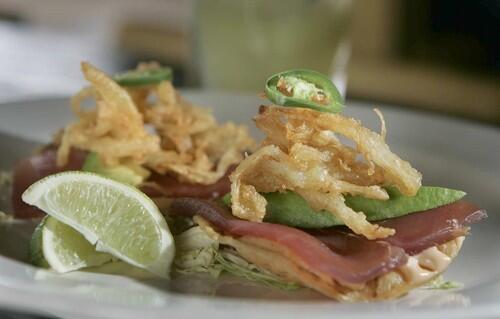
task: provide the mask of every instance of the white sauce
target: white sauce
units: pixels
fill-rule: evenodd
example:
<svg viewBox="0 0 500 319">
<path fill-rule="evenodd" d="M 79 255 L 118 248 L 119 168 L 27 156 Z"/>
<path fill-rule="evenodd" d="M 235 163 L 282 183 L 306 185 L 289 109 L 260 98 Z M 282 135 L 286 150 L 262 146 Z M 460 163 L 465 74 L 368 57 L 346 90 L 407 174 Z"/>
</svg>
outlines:
<svg viewBox="0 0 500 319">
<path fill-rule="evenodd" d="M 437 247 L 433 247 L 429 248 L 414 256 L 409 257 L 407 264 L 399 269 L 407 281 L 416 284 L 428 281 L 431 278 L 442 272 L 448 267 L 452 260 L 449 256 L 442 252 Z M 459 246 L 463 243 L 464 237 L 458 237 L 456 240 Z"/>
</svg>

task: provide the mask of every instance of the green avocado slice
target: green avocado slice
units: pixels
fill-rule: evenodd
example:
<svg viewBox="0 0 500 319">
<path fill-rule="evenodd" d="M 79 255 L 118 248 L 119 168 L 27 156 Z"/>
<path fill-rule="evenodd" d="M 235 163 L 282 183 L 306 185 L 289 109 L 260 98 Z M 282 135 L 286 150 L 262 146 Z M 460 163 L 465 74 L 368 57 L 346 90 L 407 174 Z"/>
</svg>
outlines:
<svg viewBox="0 0 500 319">
<path fill-rule="evenodd" d="M 385 201 L 370 199 L 360 196 L 346 196 L 346 204 L 354 210 L 364 212 L 369 221 L 375 221 L 403 216 L 412 213 L 426 210 L 452 203 L 464 197 L 466 193 L 462 191 L 439 187 L 428 186 L 424 186 L 419 189 L 416 195 L 411 197 L 403 195 L 395 188 L 389 186 L 387 189 L 390 199 Z M 294 227 L 307 228 L 325 228 L 345 224 L 328 211 L 314 211 L 302 197 L 291 191 L 287 191 L 282 193 L 266 193 L 262 194 L 268 202 L 264 221 L 272 223 L 282 224 Z M 227 194 L 223 200 L 226 205 L 230 205 L 230 194 Z"/>
<path fill-rule="evenodd" d="M 261 194 L 267 199 L 266 213 L 264 221 L 272 223 L 282 224 L 295 227 L 306 228 L 324 228 L 344 224 L 341 220 L 337 218 L 332 214 L 324 210 L 320 211 L 316 211 L 311 208 L 305 199 L 304 199 L 299 195 L 291 191 L 288 191 L 284 193 L 278 193 L 280 192 Z"/>
<path fill-rule="evenodd" d="M 403 195 L 394 187 L 390 187 L 386 188 L 390 198 L 386 201 L 370 199 L 360 196 L 347 196 L 345 200 L 346 204 L 355 211 L 363 211 L 367 216 L 368 220 L 373 221 L 403 216 L 411 213 L 418 212 L 434 208 L 455 202 L 462 198 L 467 194 L 463 191 L 439 187 L 429 186 L 422 186 L 419 190 L 416 195 L 411 197 Z"/>
<path fill-rule="evenodd" d="M 139 184 L 143 181 L 143 177 L 127 166 L 121 165 L 116 166 L 112 167 L 106 167 L 101 161 L 97 153 L 89 153 L 86 158 L 82 168 L 83 171 L 90 172 L 109 178 L 122 183 L 129 184 L 135 186 Z"/>
</svg>

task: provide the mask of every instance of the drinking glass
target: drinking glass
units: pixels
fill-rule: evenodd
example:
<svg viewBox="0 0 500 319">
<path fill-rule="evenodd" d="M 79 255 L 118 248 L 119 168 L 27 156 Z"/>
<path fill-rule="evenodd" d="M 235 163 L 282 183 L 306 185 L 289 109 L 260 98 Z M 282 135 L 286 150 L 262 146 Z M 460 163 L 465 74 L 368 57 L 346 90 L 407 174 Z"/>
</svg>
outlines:
<svg viewBox="0 0 500 319">
<path fill-rule="evenodd" d="M 194 66 L 201 86 L 207 88 L 238 90 L 262 90 L 266 79 L 272 74 L 292 68 L 304 68 L 316 70 L 329 75 L 342 93 L 345 91 L 346 67 L 349 55 L 349 47 L 348 34 L 351 5 L 351 0 L 199 0 L 195 2 L 193 35 L 194 43 Z"/>
</svg>

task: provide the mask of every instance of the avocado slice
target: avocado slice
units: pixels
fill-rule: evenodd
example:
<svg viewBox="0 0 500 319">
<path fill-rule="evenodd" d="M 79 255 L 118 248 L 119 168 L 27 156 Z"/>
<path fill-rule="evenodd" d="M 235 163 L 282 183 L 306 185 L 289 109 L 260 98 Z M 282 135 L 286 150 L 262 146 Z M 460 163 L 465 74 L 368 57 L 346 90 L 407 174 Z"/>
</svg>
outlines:
<svg viewBox="0 0 500 319">
<path fill-rule="evenodd" d="M 86 158 L 84 164 L 82 168 L 83 171 L 95 173 L 104 177 L 106 177 L 122 183 L 128 184 L 134 186 L 138 185 L 143 182 L 143 177 L 130 168 L 126 166 L 122 165 L 111 167 L 106 167 L 99 158 L 98 154 L 94 153 L 89 153 Z"/>
<path fill-rule="evenodd" d="M 314 210 L 309 206 L 308 202 L 299 195 L 291 191 L 288 191 L 284 193 L 278 193 L 280 192 L 261 194 L 267 199 L 266 213 L 264 221 L 272 223 L 282 224 L 295 227 L 306 228 L 321 228 L 344 224 L 341 220 L 337 218 L 332 214 L 325 210 L 319 211 Z"/>
<path fill-rule="evenodd" d="M 386 189 L 390 197 L 387 201 L 370 199 L 360 196 L 347 196 L 345 199 L 346 204 L 355 211 L 363 211 L 367 216 L 368 220 L 373 221 L 398 217 L 406 215 L 410 213 L 418 212 L 434 208 L 455 202 L 462 198 L 467 194 L 463 191 L 439 187 L 429 186 L 422 186 L 415 196 L 407 196 L 403 195 L 394 187 L 387 187 Z"/>
<path fill-rule="evenodd" d="M 452 203 L 464 197 L 466 193 L 462 191 L 439 187 L 427 186 L 422 186 L 415 196 L 408 196 L 402 195 L 395 187 L 390 187 L 386 188 L 390 198 L 387 200 L 380 200 L 370 199 L 360 196 L 345 196 L 345 203 L 355 211 L 362 211 L 367 217 L 368 221 L 375 221 L 403 216 L 412 213 L 426 210 Z M 294 227 L 307 228 L 324 228 L 345 224 L 328 211 L 315 211 L 309 205 L 301 196 L 291 191 L 287 191 L 282 193 L 275 192 L 262 194 L 267 200 L 266 214 L 264 218 L 266 222 L 282 224 Z M 228 194 L 222 199 L 227 206 L 231 204 L 230 194 Z"/>
</svg>

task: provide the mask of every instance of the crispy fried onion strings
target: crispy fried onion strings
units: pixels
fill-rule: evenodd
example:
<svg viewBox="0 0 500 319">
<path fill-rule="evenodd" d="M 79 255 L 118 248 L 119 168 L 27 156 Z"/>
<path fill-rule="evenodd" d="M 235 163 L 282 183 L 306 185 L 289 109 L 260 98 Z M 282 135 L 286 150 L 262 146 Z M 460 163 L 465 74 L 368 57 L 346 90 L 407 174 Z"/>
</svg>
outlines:
<svg viewBox="0 0 500 319">
<path fill-rule="evenodd" d="M 57 137 L 56 142 L 59 146 L 58 155 L 58 164 L 63 165 L 67 162 L 71 147 L 96 152 L 107 166 L 122 164 L 138 168 L 144 167 L 162 174 L 170 173 L 176 175 L 182 181 L 203 184 L 213 184 L 225 174 L 228 168 L 242 160 L 244 151 L 251 151 L 255 146 L 255 142 L 250 138 L 246 128 L 229 122 L 219 126 L 209 110 L 193 106 L 180 96 L 169 81 L 161 81 L 158 85 L 125 89 L 120 86 L 104 73 L 88 63 L 82 63 L 82 72 L 91 85 L 83 89 L 72 98 L 71 107 L 78 120 L 65 128 L 61 136 Z M 94 109 L 84 110 L 81 105 L 88 97 L 97 101 Z M 138 69 L 159 67 L 154 64 L 140 64 Z"/>
<path fill-rule="evenodd" d="M 142 163 L 150 153 L 159 150 L 159 138 L 146 132 L 143 123 L 142 116 L 138 111 L 129 95 L 123 89 L 104 73 L 88 63 L 82 63 L 82 70 L 85 77 L 93 86 L 85 88 L 74 97 L 71 102 L 72 107 L 79 120 L 65 127 L 58 152 L 58 165 L 67 164 L 70 148 L 74 147 L 98 153 L 106 165 L 114 165 L 125 162 Z M 88 110 L 83 110 L 80 105 L 83 100 L 88 97 L 93 97 L 96 101 L 96 109 Z"/>
<path fill-rule="evenodd" d="M 385 228 L 370 224 L 362 213 L 357 213 L 344 204 L 342 193 L 362 194 L 370 198 L 387 199 L 388 195 L 380 186 L 360 186 L 337 180 L 328 173 L 328 169 L 325 163 L 329 159 L 319 155 L 304 162 L 303 153 L 307 158 L 309 152 L 319 152 L 308 146 L 301 144 L 295 144 L 288 155 L 276 146 L 272 145 L 265 146 L 246 158 L 231 175 L 232 211 L 235 216 L 245 219 L 256 221 L 262 220 L 265 214 L 266 200 L 257 191 L 266 192 L 282 191 L 286 189 L 293 190 L 306 199 L 317 210 L 326 209 L 345 222 L 347 226 L 357 233 L 365 235 L 369 239 L 383 238 L 394 234 L 394 230 Z"/>
<path fill-rule="evenodd" d="M 147 160 L 146 165 L 152 169 L 162 174 L 168 172 L 176 174 L 180 180 L 203 184 L 213 184 L 222 177 L 230 166 L 240 162 L 243 158 L 243 153 L 255 149 L 255 141 L 250 137 L 246 127 L 237 125 L 231 122 L 219 125 L 209 110 L 196 107 L 183 99 L 174 89 L 170 82 L 162 82 L 157 88 L 156 92 L 158 99 L 157 103 L 145 109 L 145 121 L 154 126 L 161 139 L 161 150 L 151 154 Z"/>
<path fill-rule="evenodd" d="M 267 143 L 277 145 L 286 150 L 295 143 L 302 143 L 331 152 L 333 157 L 341 160 L 347 167 L 354 168 L 360 173 L 367 169 L 366 175 L 374 177 L 370 178 L 370 184 L 394 185 L 404 194 L 410 196 L 415 195 L 421 185 L 421 174 L 408 163 L 392 153 L 382 136 L 362 126 L 359 121 L 338 114 L 324 113 L 302 108 L 270 107 L 263 107 L 260 114 L 255 118 L 256 125 L 267 134 Z M 340 143 L 334 133 L 337 133 L 351 140 L 356 144 L 354 150 Z M 365 158 L 364 162 L 359 162 L 359 154 Z"/>
<path fill-rule="evenodd" d="M 344 194 L 359 195 L 369 198 L 384 200 L 388 198 L 388 194 L 380 185 L 396 185 L 404 194 L 414 194 L 420 186 L 420 174 L 408 164 L 391 152 L 381 136 L 361 126 L 357 121 L 335 114 L 328 114 L 300 108 L 264 107 L 255 119 L 257 126 L 265 132 L 267 137 L 262 148 L 245 159 L 236 169 L 231 176 L 232 211 L 235 216 L 245 219 L 256 221 L 262 220 L 265 214 L 266 200 L 260 193 L 291 190 L 299 194 L 316 210 L 327 210 L 343 221 L 353 231 L 370 239 L 383 238 L 394 234 L 394 230 L 369 223 L 362 212 L 356 212 L 344 204 Z M 335 133 L 339 133 L 355 142 L 355 147 L 350 147 L 342 143 Z"/>
</svg>

